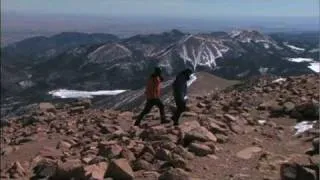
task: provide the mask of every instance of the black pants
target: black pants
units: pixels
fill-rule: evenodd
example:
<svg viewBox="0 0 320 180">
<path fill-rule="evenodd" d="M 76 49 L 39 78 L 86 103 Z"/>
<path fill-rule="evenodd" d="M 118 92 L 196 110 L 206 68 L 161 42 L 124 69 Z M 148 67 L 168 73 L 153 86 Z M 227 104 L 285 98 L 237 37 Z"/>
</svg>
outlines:
<svg viewBox="0 0 320 180">
<path fill-rule="evenodd" d="M 185 110 L 186 112 L 186 101 L 183 96 L 179 93 L 174 93 L 174 98 L 176 105 L 177 108 L 172 118 L 173 122 L 174 120 L 174 125 L 178 125 L 180 123 L 178 122 L 181 115 Z"/>
<path fill-rule="evenodd" d="M 145 115 L 149 113 L 154 105 L 155 105 L 159 108 L 160 112 L 161 122 L 165 121 L 165 117 L 164 106 L 160 99 L 148 99 L 145 106 L 143 110 L 138 117 L 135 123 L 136 125 L 140 124 L 141 121 Z"/>
</svg>

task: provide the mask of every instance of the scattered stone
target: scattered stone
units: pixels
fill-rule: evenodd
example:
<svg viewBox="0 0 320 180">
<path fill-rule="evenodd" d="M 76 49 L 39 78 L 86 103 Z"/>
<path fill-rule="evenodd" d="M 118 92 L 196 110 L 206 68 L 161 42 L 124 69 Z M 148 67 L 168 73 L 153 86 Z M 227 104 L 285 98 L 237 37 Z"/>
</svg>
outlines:
<svg viewBox="0 0 320 180">
<path fill-rule="evenodd" d="M 154 171 L 140 171 L 140 173 L 143 178 L 143 179 L 150 180 L 158 180 L 158 179 L 160 175 L 158 172 Z"/>
<path fill-rule="evenodd" d="M 240 151 L 236 154 L 237 157 L 242 159 L 246 159 L 246 160 L 251 158 L 255 152 L 256 153 L 260 152 L 263 150 L 259 147 L 250 147 L 246 148 Z"/>
<path fill-rule="evenodd" d="M 289 113 L 295 109 L 295 104 L 292 102 L 287 102 L 283 104 L 283 108 L 286 113 Z"/>
<path fill-rule="evenodd" d="M 163 143 L 162 142 L 161 147 L 169 150 L 170 150 L 170 151 L 176 148 L 176 143 L 175 143 L 171 141 L 168 141 Z"/>
<path fill-rule="evenodd" d="M 173 155 L 172 159 L 168 162 L 175 168 L 176 168 L 187 169 L 185 170 L 189 169 L 187 163 L 187 161 L 183 159 L 183 158 L 178 155 Z"/>
<path fill-rule="evenodd" d="M 215 135 L 217 138 L 217 142 L 220 143 L 226 143 L 228 140 L 228 136 L 227 136 L 223 134 L 215 134 Z"/>
<path fill-rule="evenodd" d="M 59 150 L 52 148 L 48 147 L 44 147 L 40 152 L 40 154 L 41 156 L 53 159 L 58 159 L 63 156 L 63 153 Z"/>
<path fill-rule="evenodd" d="M 14 148 L 11 146 L 6 146 L 8 147 L 1 148 L 1 155 L 8 155 L 14 151 Z"/>
<path fill-rule="evenodd" d="M 128 149 L 124 148 L 121 152 L 121 154 L 120 154 L 122 158 L 124 158 L 130 161 L 131 163 L 131 161 L 135 161 L 136 159 L 136 158 L 133 152 Z"/>
<path fill-rule="evenodd" d="M 145 170 L 149 170 L 147 171 L 151 170 L 154 170 L 154 168 L 152 164 L 142 159 L 140 159 L 136 161 L 133 163 L 133 169 L 134 171 Z"/>
<path fill-rule="evenodd" d="M 110 177 L 116 179 L 123 179 L 130 180 L 134 179 L 134 175 L 133 171 L 131 167 L 126 159 L 115 159 L 117 160 L 112 160 L 110 165 L 106 173 L 106 177 Z"/>
<path fill-rule="evenodd" d="M 94 156 L 90 155 L 92 156 L 89 155 L 85 157 L 84 157 L 81 159 L 83 163 L 84 162 L 85 164 L 89 164 L 94 158 Z"/>
<path fill-rule="evenodd" d="M 108 167 L 108 163 L 104 162 L 99 162 L 101 163 L 89 165 L 85 167 L 84 166 L 85 177 L 89 179 L 95 179 L 100 180 L 104 179 L 104 177 Z"/>
<path fill-rule="evenodd" d="M 212 154 L 210 154 L 206 156 L 208 156 L 208 157 L 215 160 L 219 159 L 216 155 Z"/>
<path fill-rule="evenodd" d="M 58 162 L 57 172 L 55 176 L 58 178 L 65 178 L 72 179 L 70 178 L 81 179 L 79 178 L 83 177 L 83 167 L 80 159 L 69 159 L 62 163 L 60 162 Z"/>
<path fill-rule="evenodd" d="M 226 134 L 227 130 L 228 129 L 220 127 L 217 123 L 213 122 L 212 121 L 209 125 L 209 128 L 211 132 L 215 134 L 218 133 Z"/>
<path fill-rule="evenodd" d="M 57 149 L 62 149 L 66 150 L 71 148 L 73 146 L 71 144 L 65 141 L 60 141 L 57 145 Z"/>
<path fill-rule="evenodd" d="M 201 127 L 198 121 L 183 121 L 179 126 L 180 131 L 183 133 L 189 132 L 191 130 L 196 128 Z"/>
<path fill-rule="evenodd" d="M 190 178 L 189 173 L 188 173 L 182 169 L 178 168 L 173 168 L 175 169 L 170 169 L 166 171 L 160 175 L 159 180 L 190 180 L 193 178 Z"/>
<path fill-rule="evenodd" d="M 92 106 L 92 103 L 90 99 L 80 99 L 79 101 L 74 104 L 77 106 L 84 106 L 85 109 L 87 109 Z"/>
<path fill-rule="evenodd" d="M 193 142 L 195 143 L 191 143 L 188 147 L 190 152 L 192 152 L 199 156 L 205 156 L 209 154 L 212 154 L 213 152 L 213 150 L 208 146 L 204 144 L 197 143 Z"/>
<path fill-rule="evenodd" d="M 19 176 L 17 177 L 24 177 L 26 175 L 26 171 L 22 166 L 19 161 L 15 161 L 17 162 L 14 162 L 10 169 L 8 171 L 11 177 L 17 175 Z"/>
<path fill-rule="evenodd" d="M 242 130 L 244 129 L 240 127 L 240 126 L 235 123 L 231 123 L 230 126 L 231 131 L 237 134 L 241 134 L 245 131 Z"/>
<path fill-rule="evenodd" d="M 147 152 L 143 153 L 143 154 L 140 158 L 145 160 L 149 162 L 152 162 L 154 158 L 154 157 L 151 153 Z"/>
<path fill-rule="evenodd" d="M 228 121 L 235 122 L 237 121 L 237 118 L 229 114 L 225 114 L 224 116 Z"/>
<path fill-rule="evenodd" d="M 183 114 L 182 112 L 182 117 L 196 117 L 197 115 L 197 113 L 191 112 L 184 112 Z"/>
<path fill-rule="evenodd" d="M 272 108 L 273 107 L 279 105 L 274 101 L 269 101 L 261 103 L 258 107 L 258 110 L 268 110 Z"/>
<path fill-rule="evenodd" d="M 68 111 L 72 114 L 84 113 L 82 112 L 86 109 L 85 108 L 84 106 L 76 106 L 78 107 L 74 107 L 70 108 L 70 111 Z"/>
<path fill-rule="evenodd" d="M 191 130 L 185 134 L 184 139 L 185 144 L 188 144 L 193 141 L 211 141 L 216 142 L 217 140 L 216 136 L 214 135 L 204 127 L 199 127 Z"/>
<path fill-rule="evenodd" d="M 18 145 L 20 145 L 28 142 L 33 141 L 36 139 L 32 137 L 19 137 L 15 140 L 15 144 Z"/>
<path fill-rule="evenodd" d="M 122 151 L 122 147 L 117 144 L 114 144 L 110 145 L 100 146 L 98 154 L 104 157 L 106 157 L 110 159 L 115 157 L 119 156 Z"/>
<path fill-rule="evenodd" d="M 186 159 L 189 159 L 190 160 L 194 158 L 194 155 L 187 150 L 183 147 L 182 146 L 178 146 L 172 151 L 175 153 Z"/>
<path fill-rule="evenodd" d="M 56 109 L 54 105 L 50 103 L 46 102 L 43 102 L 39 104 L 39 109 L 43 112 L 56 112 Z"/>
<path fill-rule="evenodd" d="M 162 148 L 161 148 L 159 149 L 158 149 L 155 155 L 155 156 L 157 159 L 165 161 L 169 161 L 171 157 L 171 155 L 170 151 Z"/>
</svg>

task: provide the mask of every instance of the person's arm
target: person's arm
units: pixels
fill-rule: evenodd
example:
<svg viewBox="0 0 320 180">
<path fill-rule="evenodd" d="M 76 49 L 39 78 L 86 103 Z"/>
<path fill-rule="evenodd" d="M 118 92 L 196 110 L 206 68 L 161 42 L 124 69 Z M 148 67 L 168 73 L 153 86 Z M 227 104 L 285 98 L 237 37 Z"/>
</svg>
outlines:
<svg viewBox="0 0 320 180">
<path fill-rule="evenodd" d="M 195 75 L 193 74 L 191 74 L 188 81 L 187 80 L 187 85 L 188 87 L 197 79 Z"/>
<path fill-rule="evenodd" d="M 159 77 L 160 82 L 163 82 L 164 80 L 164 79 L 160 74 Z"/>
</svg>

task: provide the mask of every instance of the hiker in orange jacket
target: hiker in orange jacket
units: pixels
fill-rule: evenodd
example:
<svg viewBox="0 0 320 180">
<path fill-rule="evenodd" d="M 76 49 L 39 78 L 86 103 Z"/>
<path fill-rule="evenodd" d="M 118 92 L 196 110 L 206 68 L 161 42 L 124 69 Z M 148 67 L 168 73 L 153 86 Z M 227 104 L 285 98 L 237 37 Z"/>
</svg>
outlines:
<svg viewBox="0 0 320 180">
<path fill-rule="evenodd" d="M 163 80 L 162 76 L 161 75 L 161 69 L 158 67 L 156 67 L 153 74 L 150 77 L 147 83 L 146 90 L 145 95 L 146 93 L 147 100 L 146 104 L 143 110 L 137 118 L 137 119 L 134 124 L 135 126 L 139 126 L 144 116 L 149 113 L 153 106 L 155 105 L 159 108 L 160 112 L 161 120 L 161 124 L 170 122 L 166 120 L 165 117 L 164 106 L 160 99 L 160 85 Z"/>
</svg>

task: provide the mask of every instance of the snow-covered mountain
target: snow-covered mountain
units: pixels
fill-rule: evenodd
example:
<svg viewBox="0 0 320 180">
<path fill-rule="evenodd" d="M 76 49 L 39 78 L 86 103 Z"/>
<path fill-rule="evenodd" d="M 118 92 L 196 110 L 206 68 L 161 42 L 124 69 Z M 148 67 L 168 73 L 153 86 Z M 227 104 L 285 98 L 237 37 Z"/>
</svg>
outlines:
<svg viewBox="0 0 320 180">
<path fill-rule="evenodd" d="M 317 43 L 313 42 L 319 34 L 315 33 L 299 34 L 271 34 L 267 35 L 255 30 L 237 30 L 230 32 L 216 32 L 204 34 L 190 34 L 181 32 L 177 30 L 159 34 L 139 35 L 124 39 L 120 39 L 112 35 L 95 34 L 91 35 L 79 33 L 64 33 L 50 37 L 41 37 L 28 39 L 14 44 L 2 49 L 2 59 L 3 69 L 1 85 L 4 93 L 11 92 L 4 97 L 12 96 L 19 96 L 29 99 L 43 98 L 43 94 L 55 89 L 72 89 L 86 91 L 95 91 L 101 89 L 111 90 L 116 89 L 139 89 L 144 86 L 146 79 L 155 66 L 162 66 L 166 78 L 171 78 L 183 69 L 187 67 L 197 71 L 205 71 L 229 79 L 241 79 L 263 74 L 271 74 L 283 76 L 317 72 L 316 64 L 319 60 Z M 290 60 L 290 58 L 310 58 L 310 62 L 298 62 Z"/>
</svg>

